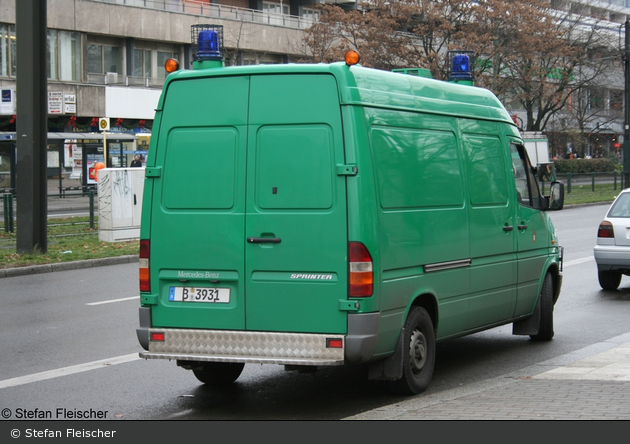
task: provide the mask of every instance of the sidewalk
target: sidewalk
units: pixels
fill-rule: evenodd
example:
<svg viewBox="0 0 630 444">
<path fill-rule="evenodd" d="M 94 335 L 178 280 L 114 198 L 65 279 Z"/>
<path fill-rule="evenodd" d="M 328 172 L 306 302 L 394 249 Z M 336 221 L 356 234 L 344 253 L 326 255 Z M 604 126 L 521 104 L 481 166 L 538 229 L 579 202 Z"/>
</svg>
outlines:
<svg viewBox="0 0 630 444">
<path fill-rule="evenodd" d="M 348 420 L 570 420 L 630 420 L 630 332 L 623 335 L 503 376 L 435 394 L 421 395 L 408 400 L 362 413 L 343 419 Z"/>
</svg>

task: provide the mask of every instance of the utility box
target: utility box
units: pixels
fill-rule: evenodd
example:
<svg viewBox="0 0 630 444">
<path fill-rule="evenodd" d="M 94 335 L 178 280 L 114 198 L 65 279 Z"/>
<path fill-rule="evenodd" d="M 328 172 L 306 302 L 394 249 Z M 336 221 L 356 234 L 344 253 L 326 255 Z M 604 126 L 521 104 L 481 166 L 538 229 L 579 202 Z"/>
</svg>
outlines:
<svg viewBox="0 0 630 444">
<path fill-rule="evenodd" d="M 98 171 L 98 204 L 99 226 L 99 240 L 103 241 L 112 242 L 139 239 L 142 202 L 145 172 L 145 168 L 105 168 Z"/>
<path fill-rule="evenodd" d="M 527 131 L 522 133 L 523 140 L 531 162 L 532 166 L 536 166 L 550 163 L 549 154 L 548 138 L 540 132 Z"/>
</svg>

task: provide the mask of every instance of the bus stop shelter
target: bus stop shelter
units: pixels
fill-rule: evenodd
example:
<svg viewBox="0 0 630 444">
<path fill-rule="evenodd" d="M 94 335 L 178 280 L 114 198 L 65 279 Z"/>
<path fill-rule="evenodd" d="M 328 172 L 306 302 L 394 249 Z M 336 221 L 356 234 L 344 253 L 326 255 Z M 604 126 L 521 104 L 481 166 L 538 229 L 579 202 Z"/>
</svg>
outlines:
<svg viewBox="0 0 630 444">
<path fill-rule="evenodd" d="M 137 143 L 138 138 L 135 133 L 90 133 L 68 132 L 49 132 L 47 138 L 47 165 L 48 195 L 57 194 L 61 196 L 70 191 L 79 191 L 83 193 L 92 190 L 96 191 L 95 165 L 100 161 L 108 168 L 128 167 L 135 154 L 140 155 L 145 160 L 148 149 L 146 145 L 139 147 Z M 0 132 L 0 193 L 15 193 L 17 164 L 16 137 L 14 132 Z"/>
</svg>

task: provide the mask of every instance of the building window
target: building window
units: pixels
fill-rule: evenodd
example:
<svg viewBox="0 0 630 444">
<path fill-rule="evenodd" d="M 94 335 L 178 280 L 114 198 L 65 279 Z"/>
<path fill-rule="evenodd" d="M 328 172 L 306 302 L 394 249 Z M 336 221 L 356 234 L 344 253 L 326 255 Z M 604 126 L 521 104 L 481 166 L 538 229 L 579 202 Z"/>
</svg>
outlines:
<svg viewBox="0 0 630 444">
<path fill-rule="evenodd" d="M 170 52 L 166 52 L 158 51 L 157 54 L 157 68 L 158 66 L 157 75 L 158 79 L 165 79 L 167 74 L 166 70 L 164 69 L 164 65 L 166 61 L 170 58 L 176 58 L 174 53 Z"/>
<path fill-rule="evenodd" d="M 289 15 L 289 5 L 284 5 L 280 3 L 263 2 L 263 12 L 265 12 L 279 14 Z"/>
<path fill-rule="evenodd" d="M 138 77 L 151 77 L 151 50 L 134 49 L 134 57 L 133 76 Z"/>
<path fill-rule="evenodd" d="M 302 10 L 303 12 L 302 17 L 305 19 L 311 20 L 313 23 L 318 21 L 320 13 L 320 11 L 318 10 L 313 9 L 304 7 Z"/>
<path fill-rule="evenodd" d="M 284 19 L 283 15 L 289 15 L 289 5 L 285 5 L 280 3 L 263 2 L 262 10 L 267 16 L 265 19 L 268 24 L 275 25 L 284 25 Z"/>
<path fill-rule="evenodd" d="M 78 81 L 81 79 L 81 41 L 79 33 L 64 31 L 48 30 L 47 35 L 47 60 L 48 58 L 47 72 L 48 78 L 53 80 Z"/>
<path fill-rule="evenodd" d="M 5 77 L 14 77 L 16 72 L 16 40 L 15 25 L 0 24 L 0 76 Z"/>
<path fill-rule="evenodd" d="M 595 110 L 604 109 L 606 105 L 605 96 L 605 91 L 601 88 L 591 88 L 589 91 L 589 106 L 591 110 Z"/>
<path fill-rule="evenodd" d="M 122 74 L 122 67 L 121 48 L 118 47 L 94 44 L 88 45 L 87 53 L 88 59 L 87 64 L 89 73 L 103 74 L 108 73 L 113 73 Z"/>
<path fill-rule="evenodd" d="M 610 108 L 614 110 L 619 110 L 619 111 L 623 110 L 623 103 L 624 91 L 622 90 L 611 90 L 610 93 Z"/>
</svg>

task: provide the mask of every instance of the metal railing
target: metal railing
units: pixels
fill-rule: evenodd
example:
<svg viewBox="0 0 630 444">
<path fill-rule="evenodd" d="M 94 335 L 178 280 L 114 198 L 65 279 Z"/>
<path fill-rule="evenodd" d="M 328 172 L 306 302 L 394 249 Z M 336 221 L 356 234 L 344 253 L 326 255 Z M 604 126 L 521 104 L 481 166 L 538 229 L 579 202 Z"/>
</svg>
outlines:
<svg viewBox="0 0 630 444">
<path fill-rule="evenodd" d="M 2 221 L 2 230 L 6 233 L 15 233 L 15 224 L 16 216 L 14 195 L 11 193 L 4 193 L 2 196 L 2 214 L 0 218 Z M 96 193 L 94 190 L 90 190 L 84 193 L 80 193 L 68 194 L 69 197 L 83 197 L 86 193 L 88 197 L 88 214 L 89 218 L 86 224 L 89 224 L 90 229 L 94 229 L 96 224 L 96 204 L 95 199 Z"/>
<path fill-rule="evenodd" d="M 613 190 L 622 189 L 623 186 L 622 181 L 623 174 L 616 172 L 586 173 L 575 173 L 557 174 L 556 179 L 565 182 L 566 193 L 570 194 L 573 186 L 581 186 L 590 185 L 591 191 L 595 193 L 597 185 L 611 185 Z"/>
<path fill-rule="evenodd" d="M 10 192 L 6 194 L 3 194 L 3 209 L 4 231 L 8 233 L 14 233 L 14 213 L 13 196 Z"/>
<path fill-rule="evenodd" d="M 119 74 L 115 76 L 111 75 L 112 73 L 107 74 L 87 73 L 86 78 L 87 83 L 94 85 L 140 86 L 143 86 L 147 88 L 162 88 L 166 79 L 163 78 L 158 78 L 139 76 L 131 76 Z"/>
<path fill-rule="evenodd" d="M 228 5 L 214 4 L 191 0 L 184 1 L 176 0 L 92 0 L 94 1 L 161 10 L 173 12 L 205 16 L 209 17 L 273 25 L 297 29 L 305 29 L 311 26 L 314 22 L 313 18 L 307 17 L 293 16 L 244 8 Z M 348 3 L 353 3 L 353 0 L 348 0 Z"/>
</svg>

